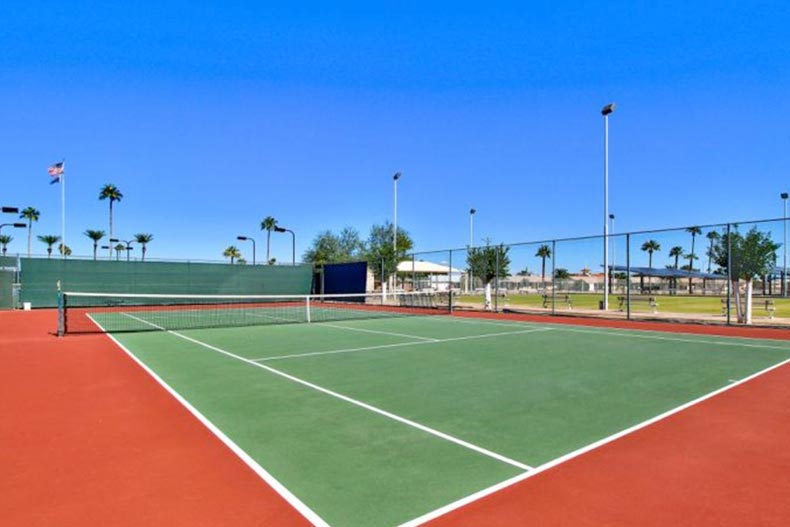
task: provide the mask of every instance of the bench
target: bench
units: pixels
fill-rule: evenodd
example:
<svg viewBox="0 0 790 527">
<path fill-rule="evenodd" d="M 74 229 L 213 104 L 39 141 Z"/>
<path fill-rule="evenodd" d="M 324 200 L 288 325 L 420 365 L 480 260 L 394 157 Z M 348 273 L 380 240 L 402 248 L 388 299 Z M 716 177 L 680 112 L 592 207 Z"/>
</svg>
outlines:
<svg viewBox="0 0 790 527">
<path fill-rule="evenodd" d="M 657 313 L 659 305 L 655 297 L 651 296 L 647 297 L 641 296 L 630 296 L 630 303 L 632 308 L 636 305 L 643 304 L 647 304 L 653 314 Z M 626 310 L 628 302 L 628 296 L 618 296 L 619 304 L 619 309 L 621 312 Z"/>
<path fill-rule="evenodd" d="M 555 298 L 550 294 L 542 294 L 543 303 L 542 304 L 543 308 L 551 308 L 553 303 L 559 304 L 563 304 L 568 310 L 572 310 L 572 299 L 571 295 L 567 294 L 557 294 Z"/>
<path fill-rule="evenodd" d="M 762 305 L 768 319 L 773 320 L 775 316 L 776 308 L 775 303 L 773 299 L 764 299 L 759 301 L 759 304 Z M 726 297 L 721 299 L 721 312 L 722 316 L 726 316 L 727 312 L 727 301 Z M 733 309 L 735 308 L 734 299 L 731 306 Z"/>
</svg>

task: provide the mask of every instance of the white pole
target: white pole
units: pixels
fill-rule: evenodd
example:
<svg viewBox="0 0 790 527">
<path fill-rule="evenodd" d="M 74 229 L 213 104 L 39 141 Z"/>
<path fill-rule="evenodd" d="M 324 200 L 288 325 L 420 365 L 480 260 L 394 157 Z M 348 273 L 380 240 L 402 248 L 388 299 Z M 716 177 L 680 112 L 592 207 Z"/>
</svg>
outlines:
<svg viewBox="0 0 790 527">
<path fill-rule="evenodd" d="M 608 260 L 608 172 L 609 168 L 608 157 L 608 114 L 604 114 L 604 119 L 604 206 L 604 293 L 603 309 L 608 311 L 608 289 L 609 283 Z"/>
<path fill-rule="evenodd" d="M 64 258 L 66 257 L 66 247 L 65 224 L 65 179 L 65 159 L 63 159 L 62 164 L 62 171 L 60 179 L 61 187 L 61 234 L 62 252 L 61 257 Z"/>
<path fill-rule="evenodd" d="M 616 249 L 615 224 L 615 219 L 614 214 L 610 215 L 611 220 L 611 224 L 610 233 L 612 237 L 612 251 L 611 261 L 612 271 L 612 275 L 616 274 L 615 273 Z M 615 284 L 613 287 L 616 287 L 616 279 Z"/>
<path fill-rule="evenodd" d="M 469 212 L 469 219 L 470 223 L 469 228 L 469 248 L 468 252 L 470 252 L 473 246 L 473 219 L 477 209 L 471 208 Z M 468 269 L 466 280 L 467 288 L 467 293 L 471 292 L 473 287 L 472 280 L 472 270 L 471 265 Z"/>
<path fill-rule="evenodd" d="M 781 277 L 782 275 L 782 284 L 783 296 L 787 297 L 787 194 L 783 194 L 783 267 Z"/>
</svg>

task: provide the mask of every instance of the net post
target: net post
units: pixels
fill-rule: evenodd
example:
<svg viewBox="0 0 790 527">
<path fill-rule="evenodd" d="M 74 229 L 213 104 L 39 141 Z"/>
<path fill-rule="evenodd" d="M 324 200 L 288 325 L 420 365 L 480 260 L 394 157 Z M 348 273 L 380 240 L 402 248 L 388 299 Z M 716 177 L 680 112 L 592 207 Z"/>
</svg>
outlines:
<svg viewBox="0 0 790 527">
<path fill-rule="evenodd" d="M 65 304 L 66 300 L 63 293 L 61 289 L 60 280 L 57 283 L 57 295 L 58 317 L 58 321 L 57 336 L 62 338 L 65 334 L 66 328 L 65 322 L 66 324 Z"/>
<path fill-rule="evenodd" d="M 306 321 L 307 323 L 311 323 L 311 314 L 310 301 L 310 297 L 308 294 L 305 298 L 306 302 L 305 301 L 306 315 Z"/>
</svg>

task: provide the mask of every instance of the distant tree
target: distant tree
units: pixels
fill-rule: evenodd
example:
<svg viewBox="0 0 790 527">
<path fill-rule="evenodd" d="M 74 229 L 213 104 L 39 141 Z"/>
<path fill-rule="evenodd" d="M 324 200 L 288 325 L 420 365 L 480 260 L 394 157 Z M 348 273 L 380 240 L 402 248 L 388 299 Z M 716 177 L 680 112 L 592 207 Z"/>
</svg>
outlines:
<svg viewBox="0 0 790 527">
<path fill-rule="evenodd" d="M 571 278 L 571 276 L 568 270 L 564 268 L 556 268 L 554 274 L 555 279 L 560 280 L 567 280 Z"/>
<path fill-rule="evenodd" d="M 113 184 L 106 184 L 100 189 L 99 200 L 109 200 L 109 237 L 113 239 L 113 205 L 116 201 L 120 202 L 124 196 L 119 189 Z M 110 250 L 110 257 L 112 252 L 112 247 Z"/>
<path fill-rule="evenodd" d="M 144 233 L 139 233 L 134 235 L 136 242 L 140 244 L 142 248 L 141 253 L 142 251 L 141 258 L 143 262 L 145 259 L 147 248 L 147 244 L 151 242 L 154 238 L 152 234 Z"/>
<path fill-rule="evenodd" d="M 689 270 L 693 272 L 693 261 L 698 258 L 695 253 L 695 242 L 696 236 L 701 234 L 702 230 L 697 226 L 687 227 L 686 231 L 691 234 L 692 240 L 691 246 L 691 250 L 686 256 L 689 260 Z M 688 291 L 690 295 L 693 290 L 693 285 L 692 278 L 693 277 L 689 276 L 688 287 Z"/>
<path fill-rule="evenodd" d="M 30 257 L 32 253 L 32 229 L 33 223 L 39 220 L 41 214 L 38 210 L 33 207 L 27 207 L 21 211 L 20 218 L 27 219 L 28 235 L 28 257 Z"/>
<path fill-rule="evenodd" d="M 241 258 L 242 256 L 240 250 L 235 246 L 231 245 L 226 248 L 223 252 L 223 256 L 230 259 L 231 266 L 234 263 L 236 258 Z"/>
<path fill-rule="evenodd" d="M 365 246 L 359 236 L 358 231 L 349 227 L 345 227 L 338 236 L 328 230 L 320 232 L 314 239 L 310 247 L 303 255 L 303 261 L 314 264 L 335 263 L 362 259 L 364 254 Z"/>
<path fill-rule="evenodd" d="M 97 256 L 98 243 L 105 235 L 105 231 L 101 230 L 91 230 L 89 229 L 82 233 L 93 241 L 93 259 L 96 260 Z"/>
<path fill-rule="evenodd" d="M 278 222 L 275 218 L 271 216 L 266 216 L 261 222 L 261 230 L 265 230 L 267 233 L 266 257 L 267 263 L 270 259 L 270 243 L 271 233 L 277 226 Z"/>
<path fill-rule="evenodd" d="M 47 250 L 48 258 L 51 257 L 53 245 L 57 243 L 61 240 L 61 236 L 51 235 L 38 235 L 38 240 L 47 245 Z"/>
<path fill-rule="evenodd" d="M 541 273 L 542 287 L 546 288 L 545 287 L 545 281 L 546 259 L 551 258 L 552 254 L 551 248 L 547 245 L 541 245 L 538 249 L 535 255 L 536 257 L 540 257 L 542 261 L 541 264 Z"/>
<path fill-rule="evenodd" d="M 70 247 L 61 243 L 58 247 L 59 251 L 59 252 L 62 256 L 67 257 L 71 255 L 72 251 Z"/>
<path fill-rule="evenodd" d="M 769 233 L 758 231 L 756 226 L 749 230 L 745 236 L 738 232 L 737 227 L 728 234 L 722 235 L 713 246 L 713 260 L 723 270 L 730 273 L 732 281 L 732 288 L 735 294 L 735 304 L 738 323 L 752 324 L 752 302 L 753 282 L 755 278 L 767 275 L 771 272 L 776 263 L 776 252 L 781 245 L 772 240 Z M 745 295 L 741 299 L 741 281 L 745 281 Z M 728 246 L 732 251 L 732 258 L 729 257 Z M 730 270 L 730 259 L 733 266 Z"/>
<path fill-rule="evenodd" d="M 517 276 L 530 276 L 531 274 L 530 270 L 527 268 L 525 268 L 523 269 L 517 273 Z"/>
<path fill-rule="evenodd" d="M 121 243 L 117 243 L 113 248 L 116 252 L 116 261 L 120 261 L 120 256 L 122 251 L 126 250 L 126 246 Z"/>
<path fill-rule="evenodd" d="M 653 253 L 661 250 L 661 246 L 657 241 L 653 240 L 648 240 L 641 245 L 641 250 L 649 253 L 649 268 L 652 274 L 653 265 L 652 263 Z M 649 282 L 652 286 L 652 276 L 649 278 Z"/>
<path fill-rule="evenodd" d="M 711 231 L 706 234 L 706 237 L 709 241 L 709 247 L 706 254 L 708 257 L 707 272 L 711 274 L 711 267 L 713 256 L 713 248 L 715 243 L 719 240 L 721 236 L 719 232 L 715 231 Z"/>
<path fill-rule="evenodd" d="M 247 264 L 247 260 L 245 258 L 241 257 L 239 259 L 238 257 L 237 264 L 240 265 L 245 265 Z"/>
<path fill-rule="evenodd" d="M 275 265 L 276 263 L 276 259 L 274 256 L 267 261 L 267 265 Z"/>
<path fill-rule="evenodd" d="M 679 259 L 683 254 L 683 250 L 682 246 L 673 246 L 669 252 L 669 256 L 674 258 L 674 266 L 671 268 L 676 270 L 679 269 Z M 677 280 L 674 276 L 671 281 L 671 287 L 673 291 L 677 288 Z"/>
<path fill-rule="evenodd" d="M 496 278 L 505 278 L 510 274 L 509 267 L 510 263 L 509 252 L 509 248 L 501 244 L 493 247 L 487 239 L 485 246 L 481 247 L 470 248 L 468 252 L 467 261 L 468 266 L 474 270 L 475 276 L 483 280 L 485 287 L 485 301 L 484 308 L 489 311 L 492 307 L 491 298 L 491 282 Z"/>
<path fill-rule="evenodd" d="M 2 255 L 5 256 L 7 252 L 7 245 L 13 241 L 13 237 L 9 235 L 0 235 L 0 246 L 2 246 Z"/>
<path fill-rule="evenodd" d="M 393 247 L 393 241 L 392 237 L 393 225 L 388 221 L 383 224 L 372 226 L 366 245 L 365 257 L 375 278 L 383 284 L 396 272 L 398 263 L 404 260 L 407 253 L 413 249 L 413 242 L 407 231 L 399 227 L 397 231 L 397 251 Z"/>
</svg>

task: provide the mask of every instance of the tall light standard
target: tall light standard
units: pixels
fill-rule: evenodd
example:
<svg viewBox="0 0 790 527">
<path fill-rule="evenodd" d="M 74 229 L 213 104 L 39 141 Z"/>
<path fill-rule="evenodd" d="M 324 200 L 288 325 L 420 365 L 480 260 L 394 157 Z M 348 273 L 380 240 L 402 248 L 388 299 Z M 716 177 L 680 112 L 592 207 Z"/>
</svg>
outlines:
<svg viewBox="0 0 790 527">
<path fill-rule="evenodd" d="M 3 214 L 4 213 L 12 213 L 14 214 L 19 213 L 19 209 L 16 207 L 2 206 L 1 210 Z"/>
<path fill-rule="evenodd" d="M 288 232 L 291 234 L 292 238 L 292 265 L 295 265 L 295 233 L 290 229 L 284 228 L 279 226 L 275 226 L 274 231 L 280 233 L 284 232 Z"/>
<path fill-rule="evenodd" d="M 604 291 L 603 310 L 608 310 L 609 301 L 608 297 L 609 287 L 608 243 L 609 227 L 608 196 L 609 162 L 609 115 L 613 113 L 616 107 L 615 103 L 611 103 L 603 107 L 601 111 L 604 118 L 604 249 L 603 253 L 604 259 Z"/>
<path fill-rule="evenodd" d="M 615 215 L 610 213 L 608 217 L 610 221 L 610 226 L 609 233 L 612 237 L 611 262 L 612 271 L 609 273 L 610 287 L 610 294 L 615 286 L 615 285 L 611 283 L 615 275 L 616 248 L 615 225 Z M 616 280 L 614 280 L 614 281 L 616 285 Z"/>
<path fill-rule="evenodd" d="M 470 208 L 469 213 L 469 241 L 468 252 L 470 252 L 473 246 L 473 219 L 476 212 L 476 208 Z M 472 269 L 470 265 L 467 274 L 467 293 L 471 292 L 472 286 Z"/>
<path fill-rule="evenodd" d="M 257 264 L 256 263 L 256 243 L 254 239 L 250 237 L 244 236 L 237 236 L 237 240 L 244 241 L 251 241 L 253 245 L 253 265 Z"/>
<path fill-rule="evenodd" d="M 782 277 L 782 296 L 785 297 L 787 296 L 787 224 L 787 200 L 789 195 L 786 192 L 779 195 L 783 201 L 783 266 L 781 275 Z"/>
<path fill-rule="evenodd" d="M 402 175 L 400 172 L 396 172 L 393 176 L 394 192 L 394 202 L 393 225 L 393 252 L 397 255 L 397 195 L 398 181 Z"/>
</svg>

